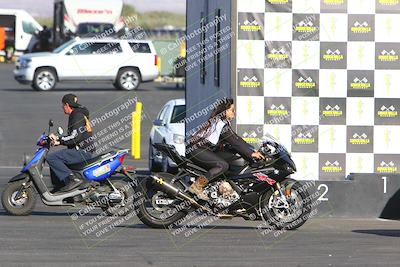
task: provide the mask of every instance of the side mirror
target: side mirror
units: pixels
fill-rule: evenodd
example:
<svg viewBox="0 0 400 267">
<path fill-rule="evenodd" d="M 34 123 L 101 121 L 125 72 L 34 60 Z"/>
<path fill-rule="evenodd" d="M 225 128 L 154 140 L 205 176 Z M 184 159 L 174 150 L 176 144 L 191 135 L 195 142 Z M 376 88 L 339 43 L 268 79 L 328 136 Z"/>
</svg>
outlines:
<svg viewBox="0 0 400 267">
<path fill-rule="evenodd" d="M 54 125 L 53 119 L 52 121 L 50 118 L 48 125 L 50 126 L 48 127 L 53 127 Z"/>
<path fill-rule="evenodd" d="M 63 135 L 64 131 L 62 127 L 58 127 L 57 132 L 60 136 Z"/>
<path fill-rule="evenodd" d="M 154 119 L 153 125 L 158 126 L 165 126 L 165 125 L 164 121 L 160 119 L 156 119 L 155 121 Z"/>
</svg>

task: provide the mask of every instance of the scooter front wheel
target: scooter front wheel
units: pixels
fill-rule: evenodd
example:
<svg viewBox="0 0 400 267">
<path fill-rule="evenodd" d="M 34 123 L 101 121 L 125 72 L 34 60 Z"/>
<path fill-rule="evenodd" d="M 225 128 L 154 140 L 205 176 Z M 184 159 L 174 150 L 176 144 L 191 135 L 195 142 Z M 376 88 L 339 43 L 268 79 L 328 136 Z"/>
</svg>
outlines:
<svg viewBox="0 0 400 267">
<path fill-rule="evenodd" d="M 2 194 L 1 200 L 4 208 L 8 213 L 12 215 L 19 216 L 30 215 L 36 203 L 36 194 L 35 190 L 31 187 L 26 188 L 22 188 L 22 181 L 19 181 L 7 184 Z"/>
</svg>

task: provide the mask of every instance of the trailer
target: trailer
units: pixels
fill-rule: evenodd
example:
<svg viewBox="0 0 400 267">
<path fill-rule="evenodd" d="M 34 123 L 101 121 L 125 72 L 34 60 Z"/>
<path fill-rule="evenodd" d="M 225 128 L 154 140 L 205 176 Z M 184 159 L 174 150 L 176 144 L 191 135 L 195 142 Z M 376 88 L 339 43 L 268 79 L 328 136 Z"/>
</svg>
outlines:
<svg viewBox="0 0 400 267">
<path fill-rule="evenodd" d="M 123 0 L 87 0 L 83 1 L 79 0 L 54 0 L 53 46 L 57 46 L 70 39 L 75 36 L 90 37 L 104 34 L 108 37 L 113 36 L 124 27 L 124 21 L 122 16 Z"/>
</svg>

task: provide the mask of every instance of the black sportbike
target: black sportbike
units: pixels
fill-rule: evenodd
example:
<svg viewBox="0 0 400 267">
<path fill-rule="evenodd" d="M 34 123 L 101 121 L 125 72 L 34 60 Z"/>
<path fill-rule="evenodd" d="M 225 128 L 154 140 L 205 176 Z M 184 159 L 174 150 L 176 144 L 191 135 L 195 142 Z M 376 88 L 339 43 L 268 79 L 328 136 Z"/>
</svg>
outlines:
<svg viewBox="0 0 400 267">
<path fill-rule="evenodd" d="M 178 174 L 161 173 L 153 174 L 142 180 L 137 189 L 141 191 L 143 199 L 138 207 L 138 216 L 143 223 L 153 228 L 164 228 L 180 220 L 194 210 L 224 219 L 236 217 L 241 217 L 247 220 L 263 220 L 275 229 L 285 229 L 289 230 L 298 228 L 307 220 L 311 211 L 311 206 L 309 202 L 310 196 L 305 185 L 288 177 L 296 171 L 296 167 L 287 149 L 270 135 L 263 143 L 259 150 L 266 158 L 266 160 L 248 162 L 225 146 L 225 148 L 218 154 L 230 163 L 230 168 L 228 172 L 210 181 L 205 187 L 205 193 L 209 198 L 208 202 L 200 199 L 188 191 L 189 186 L 194 182 L 197 177 L 207 172 L 187 158 L 180 156 L 173 146 L 165 144 L 154 144 L 155 148 L 175 161 L 179 167 Z"/>
</svg>

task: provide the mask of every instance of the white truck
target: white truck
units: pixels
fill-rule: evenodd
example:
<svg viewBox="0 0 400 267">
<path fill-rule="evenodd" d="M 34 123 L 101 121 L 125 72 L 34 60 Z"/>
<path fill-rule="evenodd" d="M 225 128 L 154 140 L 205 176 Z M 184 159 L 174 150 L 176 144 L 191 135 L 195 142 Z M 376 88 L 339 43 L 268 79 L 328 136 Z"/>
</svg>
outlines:
<svg viewBox="0 0 400 267">
<path fill-rule="evenodd" d="M 70 39 L 74 36 L 87 37 L 92 37 L 95 35 L 101 37 L 110 37 L 124 27 L 124 21 L 122 16 L 123 0 L 54 0 L 54 24 L 53 28 L 54 44 L 56 46 Z M 108 36 L 99 36 L 102 34 L 106 34 Z"/>
<path fill-rule="evenodd" d="M 0 47 L 3 47 L 0 52 L 0 56 L 6 56 L 6 50 L 10 46 L 14 52 L 14 56 L 18 56 L 24 53 L 33 51 L 33 49 L 38 42 L 38 40 L 35 35 L 36 34 L 43 30 L 42 26 L 28 13 L 24 10 L 16 9 L 0 9 L 0 28 L 5 29 L 1 32 L 5 32 L 5 38 L 0 38 L 5 41 Z"/>
</svg>

